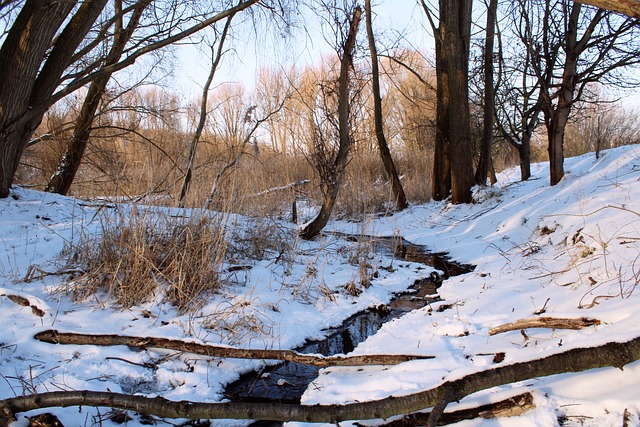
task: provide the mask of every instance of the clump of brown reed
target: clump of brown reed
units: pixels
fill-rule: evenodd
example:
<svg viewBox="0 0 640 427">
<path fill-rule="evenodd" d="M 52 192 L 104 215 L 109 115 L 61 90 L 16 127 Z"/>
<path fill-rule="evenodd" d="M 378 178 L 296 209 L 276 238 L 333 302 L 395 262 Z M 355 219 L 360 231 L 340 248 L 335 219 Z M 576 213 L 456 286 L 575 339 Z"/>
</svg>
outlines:
<svg viewBox="0 0 640 427">
<path fill-rule="evenodd" d="M 84 273 L 60 289 L 78 301 L 93 297 L 102 303 L 112 299 L 119 307 L 127 308 L 144 303 L 156 297 L 160 297 L 174 305 L 181 313 L 192 312 L 200 308 L 205 300 L 204 296 L 218 291 L 221 285 L 217 275 L 224 256 L 226 244 L 222 227 L 209 216 L 201 215 L 185 217 L 144 213 L 134 207 L 126 214 L 118 209 L 114 214 L 101 216 L 101 234 L 97 236 L 84 234 L 79 240 L 67 245 L 62 257 L 69 263 L 79 267 Z"/>
</svg>

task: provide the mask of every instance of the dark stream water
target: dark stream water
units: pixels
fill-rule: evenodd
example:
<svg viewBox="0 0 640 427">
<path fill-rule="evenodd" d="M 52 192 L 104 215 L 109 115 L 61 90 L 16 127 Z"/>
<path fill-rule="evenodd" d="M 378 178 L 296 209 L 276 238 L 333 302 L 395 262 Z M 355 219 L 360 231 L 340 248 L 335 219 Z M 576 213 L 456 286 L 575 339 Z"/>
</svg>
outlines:
<svg viewBox="0 0 640 427">
<path fill-rule="evenodd" d="M 406 292 L 396 295 L 388 306 L 369 309 L 351 316 L 338 327 L 327 330 L 325 339 L 307 342 L 294 350 L 304 353 L 315 353 L 327 356 L 350 353 L 361 342 L 378 331 L 384 323 L 400 317 L 415 309 L 421 308 L 432 302 L 439 301 L 437 290 L 443 279 L 472 271 L 474 267 L 449 261 L 446 255 L 430 253 L 422 247 L 403 240 L 389 238 L 376 240 L 374 251 L 390 253 L 397 259 L 420 263 L 437 268 L 442 274 L 433 273 L 429 278 L 416 281 Z M 299 403 L 303 393 L 318 375 L 320 368 L 291 362 L 286 362 L 242 375 L 240 379 L 228 385 L 224 394 L 232 401 L 241 402 L 262 402 Z M 252 425 L 277 425 L 272 423 L 259 422 Z"/>
</svg>

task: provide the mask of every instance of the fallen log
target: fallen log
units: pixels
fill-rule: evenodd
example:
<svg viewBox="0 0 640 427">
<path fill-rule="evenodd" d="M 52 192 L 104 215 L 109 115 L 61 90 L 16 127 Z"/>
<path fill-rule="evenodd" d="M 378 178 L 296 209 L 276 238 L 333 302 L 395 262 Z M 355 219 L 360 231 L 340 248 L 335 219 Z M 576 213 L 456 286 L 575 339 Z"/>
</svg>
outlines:
<svg viewBox="0 0 640 427">
<path fill-rule="evenodd" d="M 509 331 L 531 328 L 567 329 L 577 330 L 591 326 L 598 325 L 601 323 L 599 320 L 582 317 L 583 318 L 563 318 L 541 317 L 525 319 L 516 320 L 516 322 L 504 324 L 494 327 L 489 330 L 489 335 L 493 335 Z"/>
<path fill-rule="evenodd" d="M 605 367 L 620 367 L 640 359 L 640 337 L 624 342 L 613 342 L 593 347 L 571 349 L 539 359 L 501 366 L 471 374 L 459 379 L 446 382 L 432 389 L 405 396 L 392 396 L 374 401 L 336 405 L 300 405 L 269 403 L 210 403 L 183 401 L 178 402 L 158 397 L 150 398 L 142 396 L 90 391 L 50 392 L 10 398 L 0 401 L 0 425 L 6 425 L 15 418 L 15 413 L 48 407 L 87 406 L 98 406 L 129 410 L 165 418 L 212 419 L 243 419 L 335 423 L 348 420 L 386 419 L 392 416 L 409 414 L 432 407 L 446 395 L 447 401 L 459 401 L 464 397 L 481 390 L 538 377 Z"/>
<path fill-rule="evenodd" d="M 104 346 L 124 345 L 134 348 L 159 348 L 185 352 L 212 357 L 250 359 L 265 359 L 286 361 L 321 367 L 334 366 L 389 365 L 393 365 L 415 360 L 431 359 L 435 356 L 421 355 L 380 355 L 330 356 L 326 357 L 312 354 L 304 354 L 291 350 L 244 349 L 163 338 L 97 334 L 82 334 L 48 330 L 36 334 L 34 338 L 40 341 L 55 344 L 99 345 Z"/>
<path fill-rule="evenodd" d="M 466 420 L 470 420 L 480 418 L 488 419 L 493 418 L 519 416 L 535 408 L 534 400 L 531 393 L 527 392 L 500 401 L 471 408 L 442 413 L 436 425 L 446 425 L 455 423 Z M 413 427 L 417 425 L 424 425 L 428 420 L 431 412 L 418 412 L 384 424 L 376 424 L 376 427 Z"/>
</svg>

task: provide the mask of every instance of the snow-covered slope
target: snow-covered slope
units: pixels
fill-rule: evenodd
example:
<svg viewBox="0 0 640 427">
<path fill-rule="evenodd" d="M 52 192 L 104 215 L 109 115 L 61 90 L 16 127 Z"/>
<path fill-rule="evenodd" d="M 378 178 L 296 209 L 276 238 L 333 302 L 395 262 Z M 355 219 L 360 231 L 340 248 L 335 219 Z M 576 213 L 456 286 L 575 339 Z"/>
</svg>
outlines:
<svg viewBox="0 0 640 427">
<path fill-rule="evenodd" d="M 452 259 L 477 266 L 474 272 L 447 280 L 439 290 L 442 301 L 393 321 L 355 349 L 355 353 L 399 353 L 435 355 L 436 359 L 408 362 L 393 367 L 327 368 L 302 397 L 304 403 L 348 403 L 416 392 L 494 365 L 492 354 L 505 353 L 504 364 L 538 358 L 575 347 L 586 347 L 640 336 L 640 231 L 640 146 L 630 146 L 604 152 L 598 161 L 592 154 L 566 160 L 566 177 L 556 187 L 548 187 L 548 164 L 533 165 L 533 180 L 518 183 L 519 171 L 515 169 L 500 174 L 498 186 L 476 190 L 476 204 L 454 206 L 440 201 L 412 207 L 401 214 L 360 224 L 331 222 L 329 228 L 339 232 L 403 236 L 408 240 L 451 255 Z M 136 352 L 126 347 L 56 346 L 35 341 L 32 335 L 44 329 L 193 339 L 206 342 L 237 344 L 238 337 L 224 331 L 204 328 L 202 320 L 233 309 L 253 317 L 268 335 L 247 332 L 241 345 L 248 347 L 290 348 L 361 309 L 388 301 L 392 293 L 403 289 L 430 272 L 410 264 L 391 273 L 380 269 L 381 276 L 357 299 L 338 291 L 357 275 L 357 266 L 348 264 L 343 242 L 331 236 L 316 242 L 297 242 L 295 255 L 287 266 L 266 260 L 257 263 L 236 285 L 228 288 L 196 315 L 179 315 L 159 298 L 131 310 L 119 311 L 92 299 L 76 304 L 57 290 L 65 277 L 40 274 L 61 268 L 55 261 L 63 246 L 83 233 L 100 232 L 99 207 L 68 198 L 16 188 L 11 197 L 0 200 L 0 319 L 0 399 L 31 392 L 84 389 L 160 395 L 176 400 L 220 401 L 224 384 L 260 362 L 216 360 L 158 350 Z M 626 412 L 627 426 L 640 426 L 640 361 L 620 369 L 606 368 L 527 381 L 477 393 L 463 400 L 458 406 L 472 406 L 530 390 L 534 394 L 536 409 L 520 417 L 460 422 L 465 426 L 555 426 L 563 419 L 564 425 L 621 426 Z M 594 318 L 601 324 L 578 330 L 531 329 L 488 335 L 491 327 L 540 315 L 563 318 Z M 68 408 L 50 410 L 66 425 L 117 425 L 104 416 L 108 409 Z M 373 263 L 388 265 L 389 259 L 376 258 Z M 135 416 L 127 425 L 138 426 L 141 420 Z M 28 425 L 23 417 L 14 426 Z M 437 311 L 445 303 L 452 308 Z"/>
</svg>

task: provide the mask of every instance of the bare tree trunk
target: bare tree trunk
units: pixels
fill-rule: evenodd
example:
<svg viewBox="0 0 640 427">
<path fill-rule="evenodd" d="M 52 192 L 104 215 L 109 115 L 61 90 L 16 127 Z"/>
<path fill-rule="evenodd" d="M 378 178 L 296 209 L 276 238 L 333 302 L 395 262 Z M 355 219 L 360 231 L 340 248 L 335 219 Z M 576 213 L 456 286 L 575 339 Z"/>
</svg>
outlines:
<svg viewBox="0 0 640 427">
<path fill-rule="evenodd" d="M 56 171 L 50 178 L 45 191 L 64 195 L 68 193 L 80 165 L 90 137 L 95 116 L 112 74 L 108 73 L 92 82 L 90 86 L 74 126 L 73 134 L 69 145 Z M 123 26 L 122 5 L 122 0 L 116 0 L 115 5 L 116 20 L 113 44 L 105 62 L 106 66 L 116 64 L 120 59 L 126 45 L 137 27 L 144 10 L 153 0 L 140 1 L 134 9 L 126 27 Z"/>
<path fill-rule="evenodd" d="M 374 106 L 374 123 L 376 136 L 382 160 L 387 176 L 391 183 L 397 209 L 401 211 L 408 207 L 406 196 L 400 180 L 392 157 L 385 137 L 383 124 L 382 111 L 382 104 L 380 90 L 379 73 L 378 58 L 372 25 L 371 8 L 371 0 L 365 0 L 366 27 L 372 67 L 372 82 Z"/>
<path fill-rule="evenodd" d="M 45 112 L 44 102 L 55 90 L 64 71 L 72 60 L 72 56 L 106 4 L 108 0 L 97 0 L 82 3 L 60 34 L 56 35 L 59 29 L 75 6 L 76 1 L 51 1 L 27 0 L 11 28 L 0 50 L 0 198 L 7 197 L 21 157 L 32 134 L 40 123 Z"/>
<path fill-rule="evenodd" d="M 443 200 L 447 198 L 451 190 L 451 171 L 450 142 L 449 138 L 450 132 L 449 101 L 450 92 L 449 89 L 449 75 L 447 51 L 443 49 L 444 37 L 444 27 L 441 23 L 436 26 L 429 9 L 424 0 L 421 0 L 421 4 L 431 26 L 435 37 L 436 65 L 436 124 L 434 146 L 434 155 L 431 188 L 431 197 L 435 200 Z"/>
<path fill-rule="evenodd" d="M 493 59 L 493 55 L 495 32 L 497 8 L 497 0 L 491 0 L 487 12 L 486 35 L 484 57 L 484 98 L 483 121 L 483 135 L 479 160 L 476 172 L 475 179 L 476 183 L 485 186 L 489 172 L 491 160 L 491 151 L 493 140 L 494 106 L 494 81 L 493 76 L 494 72 Z"/>
<path fill-rule="evenodd" d="M 356 7 L 350 25 L 348 35 L 344 43 L 341 61 L 338 96 L 339 148 L 333 163 L 330 175 L 326 183 L 326 191 L 321 209 L 316 218 L 300 230 L 300 236 L 304 239 L 314 239 L 326 225 L 330 217 L 337 198 L 347 164 L 351 141 L 349 121 L 350 112 L 349 97 L 349 70 L 352 65 L 352 54 L 355 46 L 356 36 L 362 13 L 361 7 Z"/>
<path fill-rule="evenodd" d="M 190 184 L 192 176 L 192 171 L 194 166 L 197 147 L 206 123 L 208 94 L 214 77 L 222 56 L 224 43 L 232 20 L 235 15 L 234 13 L 228 17 L 221 36 L 216 54 L 212 58 L 212 62 L 210 72 L 203 88 L 200 109 L 199 121 L 194 135 L 190 145 L 190 148 L 188 164 L 178 199 L 178 206 L 184 207 L 184 200 Z M 213 45 L 212 47 L 212 55 L 213 55 Z"/>
<path fill-rule="evenodd" d="M 449 100 L 449 117 L 450 123 L 449 132 L 451 167 L 451 188 L 452 204 L 472 202 L 471 189 L 475 183 L 473 170 L 472 147 L 468 90 L 468 68 L 471 22 L 472 0 L 464 0 L 456 1 L 440 0 L 440 27 L 444 26 L 444 34 L 441 54 L 446 50 L 447 57 Z"/>
</svg>

